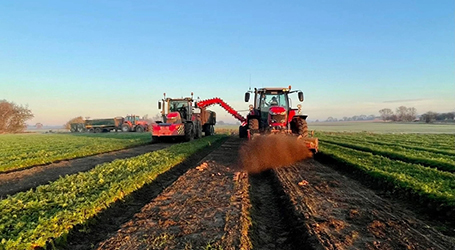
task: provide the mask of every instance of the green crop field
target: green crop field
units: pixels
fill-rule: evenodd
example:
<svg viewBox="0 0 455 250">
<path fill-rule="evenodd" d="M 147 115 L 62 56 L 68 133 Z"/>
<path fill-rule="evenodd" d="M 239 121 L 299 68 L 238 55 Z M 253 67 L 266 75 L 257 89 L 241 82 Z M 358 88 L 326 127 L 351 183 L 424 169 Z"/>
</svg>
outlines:
<svg viewBox="0 0 455 250">
<path fill-rule="evenodd" d="M 418 202 L 425 206 L 429 206 L 439 210 L 455 211 L 455 134 L 383 134 L 361 133 L 319 132 L 315 134 L 320 140 L 320 151 L 321 155 L 341 163 L 350 170 L 361 174 L 367 178 L 392 191 L 404 192 Z"/>
<path fill-rule="evenodd" d="M 227 137 L 220 135 L 215 135 L 187 143 L 177 144 L 165 149 L 148 153 L 132 158 L 124 159 L 98 165 L 93 170 L 63 177 L 46 185 L 39 186 L 35 189 L 25 192 L 18 193 L 0 201 L 0 249 L 34 249 L 47 246 L 45 244 L 64 243 L 67 234 L 77 225 L 84 224 L 115 202 L 138 189 L 151 182 L 160 174 L 168 170 L 199 150 L 211 145 L 215 142 Z"/>
<path fill-rule="evenodd" d="M 97 154 L 122 149 L 151 142 L 151 137 L 150 133 L 112 133 L 90 134 L 67 134 L 13 134 L 0 135 L 0 172 L 24 168 L 36 165 L 45 164 L 61 160 L 69 159 Z"/>
<path fill-rule="evenodd" d="M 418 133 L 431 134 L 438 133 L 451 134 L 455 134 L 455 123 L 441 124 L 408 123 L 379 122 L 311 122 L 308 124 L 309 130 L 332 132 L 363 132 L 386 133 Z"/>
</svg>

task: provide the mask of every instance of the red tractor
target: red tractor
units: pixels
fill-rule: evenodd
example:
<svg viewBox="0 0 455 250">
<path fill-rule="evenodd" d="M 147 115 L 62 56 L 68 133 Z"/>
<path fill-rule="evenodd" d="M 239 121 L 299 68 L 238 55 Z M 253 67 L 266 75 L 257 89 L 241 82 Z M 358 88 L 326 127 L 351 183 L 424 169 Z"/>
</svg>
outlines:
<svg viewBox="0 0 455 250">
<path fill-rule="evenodd" d="M 158 108 L 162 109 L 161 113 L 164 121 L 156 121 L 156 124 L 152 124 L 152 141 L 158 141 L 164 138 L 170 138 L 175 139 L 180 138 L 185 141 L 189 141 L 195 138 L 202 138 L 202 131 L 207 136 L 214 134 L 214 126 L 216 123 L 216 113 L 212 111 L 205 109 L 205 106 L 198 107 L 197 105 L 193 105 L 193 92 L 190 97 L 174 99 L 176 98 L 166 98 L 165 93 L 163 100 L 158 103 Z"/>
<path fill-rule="evenodd" d="M 148 126 L 149 126 L 147 121 L 143 120 L 138 116 L 134 115 L 127 115 L 124 119 L 123 123 L 121 126 L 122 131 L 125 132 L 133 132 L 131 131 L 141 132 L 148 131 Z"/>
<path fill-rule="evenodd" d="M 299 101 L 303 102 L 304 99 L 302 91 L 296 90 L 291 91 L 291 85 L 287 88 L 262 88 L 251 91 L 245 93 L 245 102 L 248 102 L 250 98 L 250 93 L 254 93 L 254 105 L 250 105 L 249 110 L 250 110 L 245 122 L 239 128 L 239 136 L 243 138 L 252 138 L 254 134 L 279 133 L 294 134 L 305 140 L 308 148 L 314 152 L 317 152 L 318 148 L 318 138 L 311 138 L 308 136 L 307 115 L 302 113 L 300 104 L 298 104 L 296 109 L 291 108 L 289 94 L 297 92 Z"/>
</svg>

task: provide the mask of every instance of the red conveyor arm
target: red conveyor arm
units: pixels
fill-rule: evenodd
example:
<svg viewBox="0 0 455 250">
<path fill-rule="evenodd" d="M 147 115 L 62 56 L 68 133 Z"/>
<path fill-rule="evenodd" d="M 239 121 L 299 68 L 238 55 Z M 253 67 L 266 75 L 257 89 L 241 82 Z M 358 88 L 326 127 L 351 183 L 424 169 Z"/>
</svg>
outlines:
<svg viewBox="0 0 455 250">
<path fill-rule="evenodd" d="M 242 123 L 246 123 L 246 119 L 230 106 L 221 99 L 219 98 L 213 98 L 211 99 L 204 100 L 197 102 L 197 106 L 201 108 L 204 108 L 215 104 L 219 104 L 222 107 L 229 113 L 232 115 Z"/>
</svg>

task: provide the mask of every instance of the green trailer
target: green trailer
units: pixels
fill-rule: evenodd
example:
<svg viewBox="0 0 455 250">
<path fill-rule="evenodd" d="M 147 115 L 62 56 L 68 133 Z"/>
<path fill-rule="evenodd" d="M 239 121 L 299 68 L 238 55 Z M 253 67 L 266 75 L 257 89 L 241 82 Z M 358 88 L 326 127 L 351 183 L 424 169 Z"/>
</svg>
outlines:
<svg viewBox="0 0 455 250">
<path fill-rule="evenodd" d="M 98 119 L 85 120 L 85 123 L 74 123 L 70 124 L 70 131 L 73 132 L 86 132 L 84 131 L 99 133 L 104 132 L 108 132 L 113 130 L 117 131 L 122 129 L 122 126 L 124 122 L 124 118 L 122 117 L 114 117 L 116 118 Z"/>
</svg>

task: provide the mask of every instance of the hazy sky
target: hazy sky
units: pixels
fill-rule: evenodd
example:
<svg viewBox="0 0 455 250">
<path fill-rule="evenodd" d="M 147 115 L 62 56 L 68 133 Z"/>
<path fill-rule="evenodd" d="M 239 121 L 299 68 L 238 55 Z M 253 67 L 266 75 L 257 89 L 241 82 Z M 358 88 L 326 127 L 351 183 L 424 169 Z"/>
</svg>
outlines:
<svg viewBox="0 0 455 250">
<path fill-rule="evenodd" d="M 395 108 L 402 105 L 417 108 L 418 113 L 455 111 L 455 2 L 451 0 L 426 1 L 410 0 L 390 0 L 277 1 L 92 1 L 18 1 L 0 1 L 0 98 L 30 107 L 35 117 L 30 123 L 40 122 L 47 125 L 62 124 L 76 116 L 103 118 L 133 114 L 153 116 L 158 113 L 157 102 L 165 91 L 169 97 L 188 96 L 191 91 L 202 98 L 220 97 L 237 109 L 247 110 L 248 103 L 243 102 L 243 94 L 249 87 L 286 86 L 303 90 L 306 98 L 303 107 L 310 120 L 366 114 L 378 115 L 378 109 Z M 228 114 L 217 107 L 218 120 L 235 121 Z M 293 106 L 299 102 L 294 97 Z"/>
</svg>

